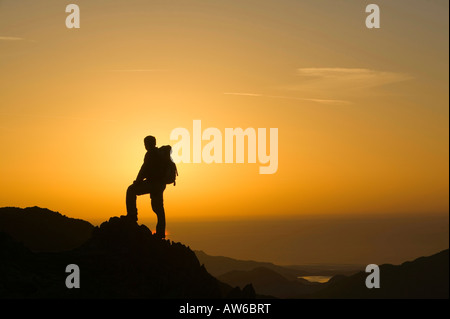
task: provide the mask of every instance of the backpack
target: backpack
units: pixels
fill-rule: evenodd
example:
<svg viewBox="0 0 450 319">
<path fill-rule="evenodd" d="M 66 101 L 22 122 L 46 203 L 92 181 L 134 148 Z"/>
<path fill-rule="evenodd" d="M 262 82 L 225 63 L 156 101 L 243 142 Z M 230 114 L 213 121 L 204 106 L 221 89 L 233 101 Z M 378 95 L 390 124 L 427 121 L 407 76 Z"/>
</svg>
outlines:
<svg viewBox="0 0 450 319">
<path fill-rule="evenodd" d="M 160 147 L 158 149 L 161 161 L 161 164 L 164 172 L 162 177 L 165 184 L 172 184 L 176 185 L 176 176 L 178 176 L 177 168 L 171 157 L 172 147 L 169 145 L 165 145 Z"/>
</svg>

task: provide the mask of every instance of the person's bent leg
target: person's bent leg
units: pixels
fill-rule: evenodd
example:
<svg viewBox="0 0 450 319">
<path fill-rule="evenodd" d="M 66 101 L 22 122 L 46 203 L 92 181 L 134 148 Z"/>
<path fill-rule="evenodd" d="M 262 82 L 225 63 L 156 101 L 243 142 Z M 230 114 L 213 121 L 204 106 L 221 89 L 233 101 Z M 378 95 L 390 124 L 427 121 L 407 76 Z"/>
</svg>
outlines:
<svg viewBox="0 0 450 319">
<path fill-rule="evenodd" d="M 139 183 L 134 183 L 128 187 L 126 195 L 126 202 L 127 216 L 131 219 L 135 221 L 137 221 L 137 205 L 136 207 L 137 196 L 140 195 L 146 194 L 150 192 L 150 187 L 148 181 L 144 181 Z"/>
<path fill-rule="evenodd" d="M 135 184 L 133 184 L 128 187 L 126 194 L 126 201 L 127 217 L 129 217 L 129 218 L 137 221 L 137 207 L 136 205 L 137 197 Z"/>
</svg>

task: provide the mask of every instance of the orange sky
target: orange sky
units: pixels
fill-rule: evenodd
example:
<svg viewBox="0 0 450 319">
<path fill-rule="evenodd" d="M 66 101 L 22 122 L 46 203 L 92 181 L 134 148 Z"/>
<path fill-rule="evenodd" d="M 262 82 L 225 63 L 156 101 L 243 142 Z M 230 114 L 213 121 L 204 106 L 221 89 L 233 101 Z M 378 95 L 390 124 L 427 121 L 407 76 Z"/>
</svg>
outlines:
<svg viewBox="0 0 450 319">
<path fill-rule="evenodd" d="M 81 8 L 81 29 L 65 29 L 65 6 L 59 1 L 0 1 L 0 124 L 2 152 L 0 160 L 0 206 L 38 206 L 50 208 L 69 216 L 94 221 L 125 213 L 125 190 L 136 176 L 144 156 L 143 138 L 150 134 L 156 136 L 158 145 L 176 143 L 168 138 L 173 128 L 184 127 L 192 132 L 192 120 L 200 119 L 204 128 L 278 128 L 278 171 L 272 175 L 258 175 L 259 164 L 180 164 L 177 186 L 168 186 L 165 196 L 166 211 L 172 220 L 199 219 L 249 218 L 314 214 L 433 213 L 448 214 L 449 171 L 448 54 L 448 1 L 377 1 L 382 11 L 381 30 L 365 29 L 365 8 L 360 1 L 238 1 L 75 1 Z M 139 214 L 152 214 L 146 196 L 138 200 Z"/>
</svg>

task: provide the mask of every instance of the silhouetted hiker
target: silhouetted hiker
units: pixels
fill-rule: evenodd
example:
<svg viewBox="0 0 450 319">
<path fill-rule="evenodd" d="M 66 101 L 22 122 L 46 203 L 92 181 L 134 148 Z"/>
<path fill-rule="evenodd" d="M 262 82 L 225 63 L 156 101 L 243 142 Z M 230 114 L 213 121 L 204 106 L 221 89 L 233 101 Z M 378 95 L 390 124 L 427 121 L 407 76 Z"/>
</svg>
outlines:
<svg viewBox="0 0 450 319">
<path fill-rule="evenodd" d="M 152 136 L 147 136 L 144 140 L 144 144 L 147 151 L 144 160 L 144 162 L 133 184 L 128 187 L 126 197 L 127 216 L 137 222 L 137 209 L 136 205 L 137 195 L 150 194 L 152 210 L 156 213 L 157 217 L 156 236 L 159 238 L 165 238 L 165 212 L 163 202 L 163 193 L 166 187 L 166 181 L 165 179 L 166 169 L 159 150 L 156 146 L 156 139 Z"/>
</svg>

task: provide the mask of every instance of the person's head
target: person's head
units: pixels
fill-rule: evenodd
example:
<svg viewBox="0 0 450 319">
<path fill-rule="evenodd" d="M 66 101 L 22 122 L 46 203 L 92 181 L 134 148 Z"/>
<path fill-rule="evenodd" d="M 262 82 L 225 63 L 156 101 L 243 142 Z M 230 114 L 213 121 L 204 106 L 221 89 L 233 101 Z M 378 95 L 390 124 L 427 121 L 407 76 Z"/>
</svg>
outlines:
<svg viewBox="0 0 450 319">
<path fill-rule="evenodd" d="M 156 147 L 156 141 L 155 137 L 151 136 L 148 136 L 144 138 L 144 143 L 146 150 L 150 150 Z"/>
</svg>

